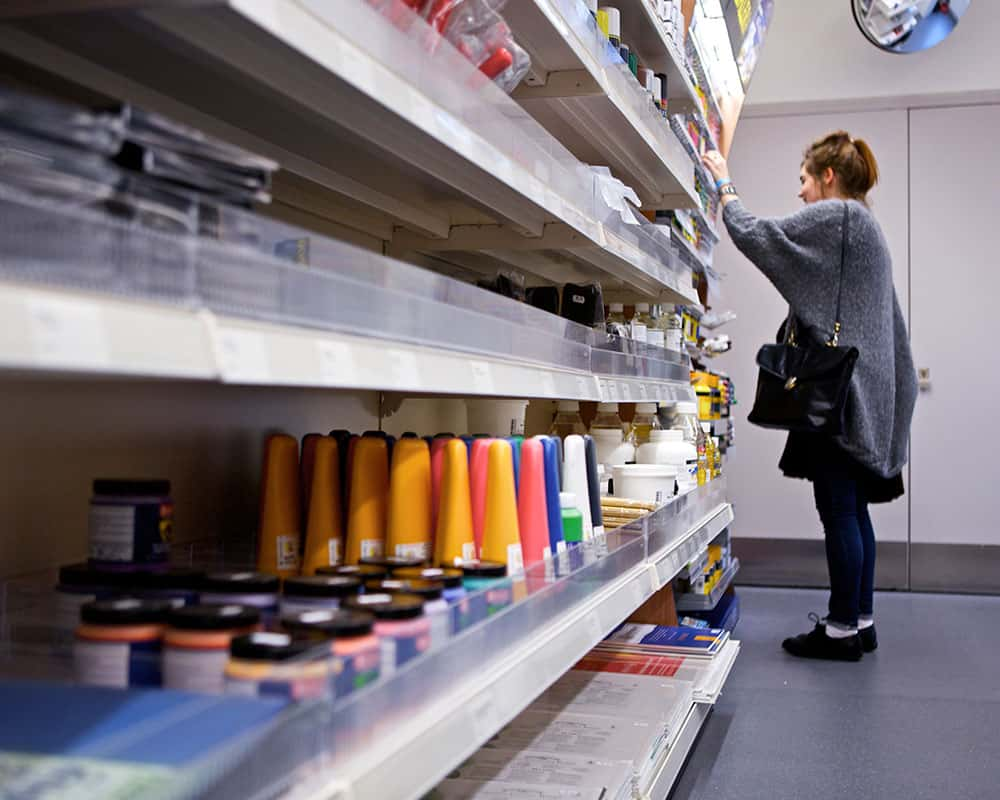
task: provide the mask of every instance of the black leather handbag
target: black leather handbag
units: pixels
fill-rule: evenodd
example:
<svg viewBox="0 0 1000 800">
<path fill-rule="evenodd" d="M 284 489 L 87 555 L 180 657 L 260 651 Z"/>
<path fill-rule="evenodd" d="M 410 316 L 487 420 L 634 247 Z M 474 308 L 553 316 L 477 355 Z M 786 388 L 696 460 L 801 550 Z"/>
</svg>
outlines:
<svg viewBox="0 0 1000 800">
<path fill-rule="evenodd" d="M 748 418 L 751 423 L 766 428 L 837 435 L 843 432 L 845 410 L 850 382 L 859 353 L 856 347 L 839 346 L 841 306 L 849 219 L 846 201 L 844 207 L 839 287 L 832 335 L 824 343 L 798 342 L 795 317 L 790 313 L 785 326 L 784 343 L 763 345 L 756 356 L 759 372 L 754 404 Z"/>
</svg>

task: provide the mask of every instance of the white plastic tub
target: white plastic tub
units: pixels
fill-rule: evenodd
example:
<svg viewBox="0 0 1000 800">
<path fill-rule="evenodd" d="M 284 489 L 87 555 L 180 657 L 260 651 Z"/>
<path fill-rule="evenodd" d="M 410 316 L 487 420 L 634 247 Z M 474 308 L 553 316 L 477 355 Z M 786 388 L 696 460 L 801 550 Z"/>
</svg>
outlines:
<svg viewBox="0 0 1000 800">
<path fill-rule="evenodd" d="M 612 467 L 615 497 L 632 499 L 650 503 L 663 504 L 670 500 L 675 495 L 675 487 L 678 470 L 676 466 L 655 464 L 636 464 Z"/>
</svg>

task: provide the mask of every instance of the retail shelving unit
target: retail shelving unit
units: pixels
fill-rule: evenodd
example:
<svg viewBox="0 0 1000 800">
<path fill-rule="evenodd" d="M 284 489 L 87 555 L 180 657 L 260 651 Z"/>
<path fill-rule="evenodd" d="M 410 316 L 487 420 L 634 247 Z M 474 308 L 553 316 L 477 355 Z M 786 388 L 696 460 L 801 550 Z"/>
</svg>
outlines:
<svg viewBox="0 0 1000 800">
<path fill-rule="evenodd" d="M 73 0 L 71 13 L 37 14 L 33 3 L 13 3 L 0 10 L 0 53 L 98 97 L 136 103 L 279 161 L 269 216 L 232 212 L 258 232 L 255 242 L 162 233 L 93 211 L 0 191 L 0 381 L 56 380 L 70 401 L 81 385 L 113 388 L 121 381 L 249 386 L 279 409 L 283 390 L 302 387 L 347 394 L 374 391 L 413 397 L 503 397 L 628 402 L 693 400 L 689 357 L 587 328 L 456 280 L 512 268 L 541 283 L 600 282 L 607 298 L 681 304 L 700 315 L 691 272 L 711 269 L 707 254 L 612 211 L 602 194 L 609 185 L 587 165 L 607 166 L 650 209 L 690 208 L 711 243 L 719 237 L 694 188 L 696 161 L 637 84 L 606 51 L 583 4 L 574 0 L 512 0 L 504 11 L 516 38 L 532 57 L 532 73 L 511 99 L 496 88 L 447 43 L 433 39 L 420 19 L 397 16 L 392 24 L 364 0 L 225 0 L 157 5 L 137 0 Z M 269 736 L 281 758 L 263 758 L 261 742 L 206 756 L 197 768 L 178 775 L 174 794 L 308 798 L 420 798 L 698 555 L 734 518 L 723 477 L 575 550 L 582 560 L 556 575 L 526 572 L 519 602 L 384 680 L 333 705 L 292 707 Z M 670 112 L 694 114 L 708 131 L 684 57 L 644 0 L 621 0 L 625 35 L 654 70 L 667 73 Z M 660 798 L 669 791 L 740 649 L 731 641 L 720 656 L 710 690 L 693 705 L 644 796 Z M 274 241 L 309 237 L 309 264 L 276 258 Z"/>
<path fill-rule="evenodd" d="M 585 6 L 575 0 L 536 0 L 511 4 L 506 13 L 508 21 L 535 64 L 537 85 L 521 84 L 514 97 L 575 155 L 586 163 L 607 164 L 636 191 L 644 206 L 655 208 L 687 207 L 698 202 L 693 189 L 693 167 L 657 109 L 627 70 L 602 37 Z M 672 54 L 665 51 L 663 63 L 673 62 Z"/>
<path fill-rule="evenodd" d="M 725 500 L 725 481 L 720 478 L 647 517 L 610 535 L 608 549 L 581 571 L 512 607 L 505 615 L 453 641 L 446 650 L 434 654 L 334 715 L 334 738 L 345 743 L 345 751 L 335 757 L 326 775 L 305 765 L 294 798 L 400 797 L 416 800 L 521 711 L 651 595 L 675 577 L 688 554 L 706 546 L 732 521 L 732 508 Z M 710 706 L 717 698 L 740 647 L 734 641 L 718 657 L 718 665 L 701 703 Z M 391 698 L 397 706 L 390 730 L 368 731 L 375 722 L 363 707 L 384 708 Z M 682 734 L 671 750 L 676 754 L 691 747 Z M 495 642 L 507 643 L 498 650 Z"/>
</svg>

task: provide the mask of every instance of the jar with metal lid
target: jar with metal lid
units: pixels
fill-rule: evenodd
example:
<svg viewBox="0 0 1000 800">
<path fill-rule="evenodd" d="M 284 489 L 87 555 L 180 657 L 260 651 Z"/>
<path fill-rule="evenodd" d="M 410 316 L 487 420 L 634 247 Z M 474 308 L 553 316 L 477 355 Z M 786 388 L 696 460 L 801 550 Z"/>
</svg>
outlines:
<svg viewBox="0 0 1000 800">
<path fill-rule="evenodd" d="M 93 565 L 131 568 L 167 563 L 172 532 L 173 508 L 169 480 L 98 479 L 94 481 L 89 514 L 89 558 Z"/>
<path fill-rule="evenodd" d="M 203 571 L 184 567 L 172 567 L 162 570 L 144 570 L 132 574 L 130 593 L 142 598 L 171 600 L 183 605 L 192 605 L 199 602 L 199 592 L 204 580 L 205 575 Z"/>
<path fill-rule="evenodd" d="M 198 692 L 221 693 L 224 689 L 225 668 L 229 658 L 229 649 L 232 638 L 256 631 L 260 622 L 260 612 L 256 608 L 234 604 L 201 604 L 173 609 L 167 617 L 167 627 L 164 633 L 163 668 L 163 684 L 167 688 Z"/>
<path fill-rule="evenodd" d="M 328 697 L 331 691 L 330 676 L 331 660 L 328 648 L 318 643 L 304 639 L 296 639 L 285 633 L 257 632 L 232 638 L 230 643 L 229 660 L 225 668 L 225 693 L 258 696 L 275 696 L 295 701 Z"/>
<path fill-rule="evenodd" d="M 89 685 L 123 688 L 140 686 L 153 687 L 161 685 L 161 647 L 165 622 L 172 606 L 169 601 L 132 598 L 118 598 L 90 602 L 82 606 L 74 650 L 74 668 L 77 681 Z"/>
<path fill-rule="evenodd" d="M 314 641 L 327 641 L 333 658 L 332 681 L 334 695 L 339 698 L 364 687 L 378 679 L 380 674 L 381 650 L 379 639 L 374 632 L 375 617 L 371 613 L 342 610 L 337 611 L 321 610 L 304 612 L 281 619 L 282 629 L 298 637 L 308 638 Z"/>
<path fill-rule="evenodd" d="M 289 578 L 284 581 L 282 596 L 280 602 L 280 612 L 282 616 L 315 609 L 327 609 L 336 610 L 344 598 L 358 595 L 361 590 L 361 581 L 354 577 L 335 575 L 316 575 L 296 578 Z"/>
<path fill-rule="evenodd" d="M 351 610 L 371 612 L 375 617 L 374 633 L 379 639 L 381 651 L 381 671 L 383 675 L 391 675 L 398 667 L 427 651 L 431 643 L 431 622 L 423 613 L 423 598 L 413 594 L 368 593 L 345 600 L 344 607 Z"/>
<path fill-rule="evenodd" d="M 507 608 L 513 601 L 513 586 L 507 575 L 506 565 L 499 562 L 481 561 L 472 561 L 462 564 L 464 585 L 469 595 L 464 604 L 466 613 L 460 614 L 456 631 L 461 630 Z"/>
<path fill-rule="evenodd" d="M 201 584 L 200 599 L 201 604 L 236 604 L 256 608 L 265 623 L 277 616 L 281 581 L 277 576 L 267 573 L 248 571 L 227 571 L 207 574 Z"/>
<path fill-rule="evenodd" d="M 443 595 L 445 586 L 440 582 L 418 578 L 406 579 L 391 578 L 386 580 L 369 582 L 366 586 L 366 592 L 376 593 L 381 592 L 392 594 L 408 593 L 420 596 L 424 602 L 423 610 L 431 624 L 431 650 L 443 645 L 452 635 L 451 608 Z"/>
<path fill-rule="evenodd" d="M 131 573 L 106 569 L 84 562 L 62 566 L 59 570 L 59 580 L 54 593 L 54 611 L 52 615 L 52 651 L 54 656 L 69 660 L 74 649 L 75 633 L 80 621 L 81 608 L 87 603 L 128 593 L 131 586 Z"/>
<path fill-rule="evenodd" d="M 349 565 L 342 565 L 330 567 L 317 567 L 315 575 L 338 575 L 358 578 L 363 583 L 370 580 L 380 580 L 388 577 L 388 570 L 387 566 L 370 563 L 365 564 Z"/>
</svg>

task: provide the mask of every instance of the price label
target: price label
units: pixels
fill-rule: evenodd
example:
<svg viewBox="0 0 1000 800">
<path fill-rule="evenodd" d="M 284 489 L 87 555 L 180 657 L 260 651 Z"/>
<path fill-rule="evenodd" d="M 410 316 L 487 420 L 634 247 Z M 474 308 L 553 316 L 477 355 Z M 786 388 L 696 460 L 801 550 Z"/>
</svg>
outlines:
<svg viewBox="0 0 1000 800">
<path fill-rule="evenodd" d="M 31 337 L 36 361 L 46 367 L 106 368 L 111 366 L 111 351 L 102 311 L 97 304 L 86 300 L 45 298 L 30 298 L 26 303 Z"/>
<path fill-rule="evenodd" d="M 543 397 L 552 397 L 556 396 L 556 383 L 554 375 L 548 372 L 543 372 L 541 375 L 541 393 Z"/>
<path fill-rule="evenodd" d="M 489 394 L 495 391 L 495 383 L 491 366 L 488 362 L 475 360 L 470 362 L 470 371 L 473 389 L 476 393 Z"/>
<path fill-rule="evenodd" d="M 271 378 L 270 362 L 264 335 L 255 332 L 229 329 L 216 331 L 216 351 L 223 380 L 236 383 L 262 383 L 269 382 Z"/>
<path fill-rule="evenodd" d="M 355 362 L 351 346 L 343 342 L 321 339 L 315 342 L 316 351 L 319 365 L 319 380 L 322 384 L 331 386 L 342 385 L 348 382 L 356 376 Z"/>
<path fill-rule="evenodd" d="M 627 402 L 631 402 L 632 396 L 631 385 L 627 383 L 622 383 L 621 388 L 620 395 L 623 401 Z"/>
<path fill-rule="evenodd" d="M 469 702 L 466 708 L 468 718 L 477 742 L 484 741 L 496 732 L 498 727 L 497 720 L 497 712 L 493 689 L 487 688 Z"/>
<path fill-rule="evenodd" d="M 648 396 L 648 388 L 646 383 L 640 383 L 638 387 L 640 400 L 646 400 Z"/>
<path fill-rule="evenodd" d="M 388 349 L 386 353 L 389 376 L 392 385 L 387 388 L 412 389 L 418 388 L 421 382 L 416 354 L 407 351 L 396 349 Z"/>
<path fill-rule="evenodd" d="M 592 612 L 586 616 L 585 624 L 589 639 L 593 644 L 598 642 L 604 637 L 604 629 L 596 612 Z"/>
<path fill-rule="evenodd" d="M 591 388 L 590 381 L 586 378 L 579 375 L 576 379 L 578 396 L 582 399 L 585 399 L 589 397 L 591 392 Z"/>
</svg>

